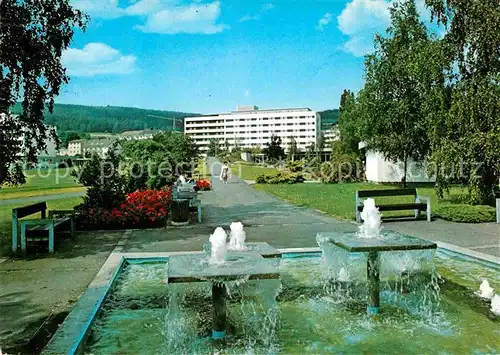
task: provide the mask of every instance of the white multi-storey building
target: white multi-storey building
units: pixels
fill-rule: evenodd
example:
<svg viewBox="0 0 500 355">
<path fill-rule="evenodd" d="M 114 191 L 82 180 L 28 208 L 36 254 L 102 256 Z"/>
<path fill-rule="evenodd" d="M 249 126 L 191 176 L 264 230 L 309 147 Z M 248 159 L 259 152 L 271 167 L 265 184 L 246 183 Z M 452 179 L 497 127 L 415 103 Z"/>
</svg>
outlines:
<svg viewBox="0 0 500 355">
<path fill-rule="evenodd" d="M 222 144 L 227 141 L 230 147 L 238 146 L 242 148 L 260 147 L 264 149 L 265 143 L 269 142 L 272 135 L 279 136 L 282 140 L 282 146 L 287 150 L 291 136 L 295 139 L 298 148 L 302 150 L 316 141 L 320 126 L 320 118 L 318 113 L 307 108 L 292 108 L 260 110 L 255 106 L 238 106 L 237 110 L 227 113 L 185 118 L 185 134 L 191 136 L 199 147 L 202 153 L 207 151 L 210 140 L 215 138 Z"/>
</svg>

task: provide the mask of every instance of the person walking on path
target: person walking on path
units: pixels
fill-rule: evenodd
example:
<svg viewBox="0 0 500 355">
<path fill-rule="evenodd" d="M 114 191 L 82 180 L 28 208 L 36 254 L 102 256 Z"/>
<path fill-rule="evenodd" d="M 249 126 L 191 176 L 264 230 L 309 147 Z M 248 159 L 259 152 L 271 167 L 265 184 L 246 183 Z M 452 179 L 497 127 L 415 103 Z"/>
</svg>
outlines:
<svg viewBox="0 0 500 355">
<path fill-rule="evenodd" d="M 230 171 L 229 166 L 227 162 L 224 162 L 221 168 L 221 172 L 220 177 L 221 181 L 223 181 L 226 185 L 230 174 Z"/>
</svg>

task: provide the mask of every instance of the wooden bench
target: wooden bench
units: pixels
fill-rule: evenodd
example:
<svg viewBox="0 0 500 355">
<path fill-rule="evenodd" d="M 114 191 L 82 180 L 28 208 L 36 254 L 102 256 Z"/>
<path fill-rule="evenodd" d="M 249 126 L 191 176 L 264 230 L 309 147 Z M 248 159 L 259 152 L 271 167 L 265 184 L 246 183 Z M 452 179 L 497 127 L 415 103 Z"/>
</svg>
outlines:
<svg viewBox="0 0 500 355">
<path fill-rule="evenodd" d="M 49 253 L 54 253 L 54 237 L 56 229 L 60 229 L 69 224 L 71 236 L 73 237 L 75 230 L 74 210 L 53 210 L 49 211 L 48 219 L 46 216 L 47 206 L 45 201 L 35 204 L 17 208 L 12 210 L 12 251 L 17 253 L 18 243 L 18 234 L 19 222 L 21 229 L 21 250 L 25 254 L 27 241 L 31 242 L 48 240 Z M 18 221 L 19 219 L 40 212 L 42 219 L 31 219 Z"/>
<path fill-rule="evenodd" d="M 360 190 L 356 191 L 356 221 L 361 223 L 361 216 L 360 214 L 363 209 L 363 200 L 367 198 L 399 196 L 413 196 L 415 202 L 394 204 L 376 204 L 380 211 L 415 210 L 415 218 L 419 218 L 421 210 L 422 211 L 426 212 L 427 221 L 431 222 L 431 211 L 430 198 L 427 196 L 419 196 L 417 190 L 418 189 L 389 189 L 385 190 Z"/>
</svg>

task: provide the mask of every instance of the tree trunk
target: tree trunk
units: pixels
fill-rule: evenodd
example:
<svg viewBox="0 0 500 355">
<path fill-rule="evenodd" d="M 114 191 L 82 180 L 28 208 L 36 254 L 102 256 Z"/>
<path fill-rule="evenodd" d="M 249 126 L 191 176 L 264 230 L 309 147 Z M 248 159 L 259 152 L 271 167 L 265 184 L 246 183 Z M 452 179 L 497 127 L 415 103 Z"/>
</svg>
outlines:
<svg viewBox="0 0 500 355">
<path fill-rule="evenodd" d="M 404 170 L 402 180 L 403 189 L 407 187 L 407 162 L 408 158 L 406 154 L 404 156 Z"/>
</svg>

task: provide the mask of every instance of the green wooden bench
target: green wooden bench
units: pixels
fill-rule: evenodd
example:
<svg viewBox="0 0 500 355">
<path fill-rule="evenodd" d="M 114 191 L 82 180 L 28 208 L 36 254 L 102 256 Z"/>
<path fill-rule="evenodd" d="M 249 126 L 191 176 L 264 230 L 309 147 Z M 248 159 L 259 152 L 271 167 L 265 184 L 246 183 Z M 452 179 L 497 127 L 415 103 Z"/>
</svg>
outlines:
<svg viewBox="0 0 500 355">
<path fill-rule="evenodd" d="M 379 208 L 379 211 L 415 210 L 415 219 L 419 218 L 421 210 L 422 211 L 426 212 L 427 221 L 431 222 L 431 209 L 430 198 L 427 196 L 422 196 L 418 195 L 417 189 L 413 188 L 414 189 L 397 189 L 375 190 L 360 190 L 356 191 L 356 221 L 361 223 L 361 216 L 360 214 L 363 209 L 363 200 L 367 198 L 399 196 L 413 196 L 414 202 L 393 204 L 379 204 L 375 201 L 376 206 Z"/>
<path fill-rule="evenodd" d="M 69 225 L 69 232 L 73 238 L 75 230 L 74 210 L 53 210 L 49 211 L 48 218 L 46 218 L 47 206 L 45 201 L 38 203 L 13 209 L 12 212 L 12 251 L 16 254 L 18 247 L 18 232 L 20 223 L 21 239 L 21 250 L 25 254 L 27 242 L 48 241 L 49 254 L 54 252 L 54 238 L 56 230 L 60 230 Z M 30 219 L 20 220 L 18 219 L 37 213 L 41 213 L 41 219 Z"/>
</svg>

